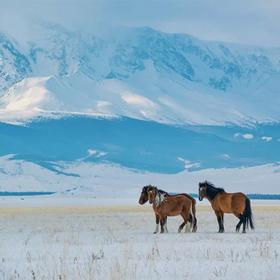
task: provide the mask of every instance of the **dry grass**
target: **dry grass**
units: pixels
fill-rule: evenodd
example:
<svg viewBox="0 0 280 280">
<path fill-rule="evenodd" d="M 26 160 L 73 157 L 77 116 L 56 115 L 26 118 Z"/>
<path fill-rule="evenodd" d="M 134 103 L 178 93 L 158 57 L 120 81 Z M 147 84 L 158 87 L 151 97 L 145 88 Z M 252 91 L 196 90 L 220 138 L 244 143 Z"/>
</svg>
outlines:
<svg viewBox="0 0 280 280">
<path fill-rule="evenodd" d="M 155 235 L 151 234 L 154 228 L 154 218 L 150 207 L 126 206 L 82 207 L 44 207 L 0 208 L 0 279 L 127 279 L 168 279 L 172 278 L 183 279 L 277 279 L 280 272 L 279 260 L 280 248 L 280 207 L 274 206 L 254 206 L 253 210 L 255 214 L 256 232 L 251 232 L 246 235 L 233 233 L 237 220 L 232 215 L 226 215 L 226 234 L 216 234 L 217 225 L 215 216 L 209 206 L 199 206 L 197 211 L 199 231 L 195 234 L 176 234 L 177 228 L 180 222 L 178 218 L 173 218 L 168 221 L 169 234 Z"/>
</svg>

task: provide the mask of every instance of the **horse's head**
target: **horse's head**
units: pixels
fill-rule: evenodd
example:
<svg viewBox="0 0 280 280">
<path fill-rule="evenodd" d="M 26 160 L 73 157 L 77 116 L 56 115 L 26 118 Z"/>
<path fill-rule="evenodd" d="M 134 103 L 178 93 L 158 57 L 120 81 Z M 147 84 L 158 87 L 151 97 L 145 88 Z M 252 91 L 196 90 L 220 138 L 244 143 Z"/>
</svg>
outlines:
<svg viewBox="0 0 280 280">
<path fill-rule="evenodd" d="M 148 201 L 148 191 L 151 187 L 152 188 L 154 187 L 151 185 L 147 185 L 143 187 L 141 192 L 139 200 L 139 204 L 143 205 L 144 204 Z"/>
<path fill-rule="evenodd" d="M 148 190 L 148 199 L 150 204 L 153 204 L 151 203 L 155 202 L 156 197 L 157 193 L 157 188 L 155 187 L 150 187 Z"/>
<path fill-rule="evenodd" d="M 199 201 L 202 201 L 204 197 L 206 197 L 207 181 L 203 182 L 200 182 L 199 185 L 199 192 L 198 190 Z"/>
</svg>

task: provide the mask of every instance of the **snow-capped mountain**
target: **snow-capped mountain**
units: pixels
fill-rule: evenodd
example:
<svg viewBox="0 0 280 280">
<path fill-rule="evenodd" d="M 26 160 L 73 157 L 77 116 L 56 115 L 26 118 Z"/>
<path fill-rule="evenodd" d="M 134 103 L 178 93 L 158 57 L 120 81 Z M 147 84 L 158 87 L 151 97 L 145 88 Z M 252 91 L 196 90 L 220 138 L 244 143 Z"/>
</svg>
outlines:
<svg viewBox="0 0 280 280">
<path fill-rule="evenodd" d="M 7 122 L 23 122 L 40 115 L 53 116 L 59 114 L 77 114 L 123 116 L 165 123 L 182 124 L 197 124 L 212 125 L 230 123 L 244 124 L 248 122 L 279 121 L 280 117 L 279 111 L 280 99 L 279 91 L 280 81 L 280 49 L 269 49 L 216 42 L 206 42 L 184 34 L 168 34 L 148 28 L 140 28 L 118 29 L 113 35 L 99 36 L 69 31 L 60 25 L 41 23 L 36 25 L 32 39 L 25 43 L 19 42 L 2 33 L 0 37 L 0 120 Z"/>
<path fill-rule="evenodd" d="M 280 84 L 280 48 L 268 49 L 217 42 L 206 42 L 188 35 L 163 33 L 149 28 L 117 28 L 113 34 L 97 35 L 68 30 L 60 25 L 45 23 L 36 23 L 30 37 L 23 41 L 12 37 L 4 29 L 0 35 L 0 156 L 1 161 L 0 176 L 1 190 L 60 190 L 87 188 L 96 190 L 96 186 L 126 186 L 130 188 L 128 177 L 135 178 L 134 187 L 148 178 L 160 178 L 164 172 L 166 176 L 160 183 L 170 178 L 170 186 L 179 183 L 184 187 L 190 171 L 194 182 L 198 174 L 209 177 L 216 172 L 247 173 L 241 168 L 248 167 L 255 171 L 248 180 L 254 188 L 256 179 L 252 177 L 262 168 L 254 166 L 269 166 L 271 177 L 276 178 L 279 167 L 279 156 L 275 151 L 279 150 L 280 136 L 279 128 Z M 62 166 L 79 166 L 79 172 L 72 172 Z M 117 171 L 115 177 L 107 175 Z"/>
</svg>

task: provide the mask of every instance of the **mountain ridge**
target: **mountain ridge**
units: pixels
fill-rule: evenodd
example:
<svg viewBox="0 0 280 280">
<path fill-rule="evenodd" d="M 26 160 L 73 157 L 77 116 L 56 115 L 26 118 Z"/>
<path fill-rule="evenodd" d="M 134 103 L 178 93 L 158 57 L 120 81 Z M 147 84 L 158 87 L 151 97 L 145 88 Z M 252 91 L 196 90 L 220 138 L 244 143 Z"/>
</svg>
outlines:
<svg viewBox="0 0 280 280">
<path fill-rule="evenodd" d="M 250 120 L 257 122 L 280 121 L 278 110 L 280 103 L 278 91 L 280 83 L 280 49 L 274 48 L 268 49 L 227 43 L 203 41 L 188 35 L 166 33 L 145 27 L 130 28 L 110 36 L 98 37 L 94 35 L 70 31 L 57 24 L 42 23 L 36 26 L 37 32 L 24 52 L 10 38 L 0 35 L 0 76 L 2 95 L 0 95 L 0 121 L 24 122 L 40 115 L 55 111 L 78 112 L 82 114 L 127 116 L 132 118 L 177 124 L 188 124 L 223 125 L 227 123 L 244 124 Z M 27 87 L 19 93 L 17 89 L 24 83 L 28 84 L 32 78 L 35 82 L 44 79 L 51 80 L 42 86 L 47 96 L 53 99 L 52 104 L 42 100 L 30 109 L 35 114 L 27 114 L 25 107 L 16 111 L 8 109 L 15 106 L 14 102 L 15 96 L 22 98 L 21 103 L 27 99 L 26 94 L 31 89 Z"/>
</svg>

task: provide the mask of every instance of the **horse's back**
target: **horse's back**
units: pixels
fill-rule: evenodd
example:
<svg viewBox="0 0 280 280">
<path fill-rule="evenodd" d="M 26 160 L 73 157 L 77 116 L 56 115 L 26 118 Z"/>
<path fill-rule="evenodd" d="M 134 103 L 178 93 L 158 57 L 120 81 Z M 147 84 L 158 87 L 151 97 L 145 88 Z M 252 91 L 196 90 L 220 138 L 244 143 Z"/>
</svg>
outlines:
<svg viewBox="0 0 280 280">
<path fill-rule="evenodd" d="M 194 203 L 196 203 L 196 200 L 190 195 L 186 193 L 168 193 L 168 196 L 174 197 L 178 196 L 182 196 L 185 197 L 190 200 Z"/>
<path fill-rule="evenodd" d="M 178 215 L 185 209 L 190 209 L 192 203 L 190 199 L 183 195 L 170 196 L 170 195 L 166 197 L 164 202 L 162 205 L 162 211 L 166 213 L 169 216 L 174 216 Z"/>
<path fill-rule="evenodd" d="M 225 213 L 240 213 L 244 211 L 245 207 L 245 202 L 247 197 L 244 193 L 240 192 L 234 193 L 228 193 L 224 192 L 219 195 L 219 199 L 218 204 L 219 202 L 219 208 Z"/>
</svg>

